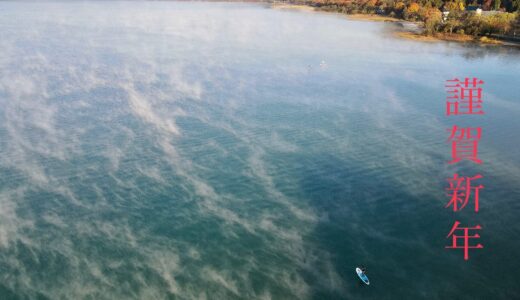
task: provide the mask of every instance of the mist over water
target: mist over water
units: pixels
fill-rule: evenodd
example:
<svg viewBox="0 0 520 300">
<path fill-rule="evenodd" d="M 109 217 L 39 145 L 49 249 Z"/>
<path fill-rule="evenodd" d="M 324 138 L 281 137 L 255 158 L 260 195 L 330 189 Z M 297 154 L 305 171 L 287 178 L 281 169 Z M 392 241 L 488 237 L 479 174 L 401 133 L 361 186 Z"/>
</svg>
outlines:
<svg viewBox="0 0 520 300">
<path fill-rule="evenodd" d="M 353 21 L 339 15 L 271 9 L 261 4 L 158 2 L 0 2 L 0 299 L 512 299 L 520 296 L 517 255 L 520 244 L 520 226 L 516 223 L 520 209 L 520 127 L 520 51 L 512 48 L 479 47 L 448 43 L 424 43 L 393 38 L 390 24 Z M 484 80 L 484 116 L 445 117 L 444 81 L 456 77 L 477 77 Z M 468 209 L 456 214 L 444 208 L 446 180 L 455 173 L 484 176 L 479 214 Z M 484 165 L 465 163 L 449 166 L 448 128 L 454 124 L 484 128 L 479 153 Z M 445 250 L 446 236 L 456 219 L 467 225 L 481 224 L 484 249 L 470 252 L 470 261 L 464 262 L 462 251 Z M 367 267 L 371 286 L 362 286 L 353 269 L 361 264 Z"/>
</svg>

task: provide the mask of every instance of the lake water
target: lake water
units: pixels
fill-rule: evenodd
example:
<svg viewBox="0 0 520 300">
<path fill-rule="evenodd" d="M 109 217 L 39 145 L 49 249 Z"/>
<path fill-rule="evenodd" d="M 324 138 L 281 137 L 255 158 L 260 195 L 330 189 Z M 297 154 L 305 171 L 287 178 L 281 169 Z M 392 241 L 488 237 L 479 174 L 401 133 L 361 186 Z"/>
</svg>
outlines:
<svg viewBox="0 0 520 300">
<path fill-rule="evenodd" d="M 504 47 L 484 47 L 442 42 L 426 43 L 392 37 L 392 24 L 352 21 L 341 15 L 272 9 L 263 4 L 146 2 L 0 2 L 0 299 L 518 299 L 520 226 L 517 222 L 520 209 L 520 50 Z M 484 116 L 445 116 L 445 79 L 473 77 L 484 79 Z M 465 175 L 483 174 L 479 214 L 469 207 L 457 214 L 446 208 L 446 179 L 456 172 Z M 464 162 L 451 166 L 447 129 L 454 124 L 484 128 L 479 150 L 483 165 Z M 456 219 L 465 227 L 480 224 L 483 249 L 470 251 L 470 259 L 464 262 L 462 250 L 447 250 L 447 235 Z M 365 265 L 371 286 L 362 285 L 353 269 Z"/>
</svg>

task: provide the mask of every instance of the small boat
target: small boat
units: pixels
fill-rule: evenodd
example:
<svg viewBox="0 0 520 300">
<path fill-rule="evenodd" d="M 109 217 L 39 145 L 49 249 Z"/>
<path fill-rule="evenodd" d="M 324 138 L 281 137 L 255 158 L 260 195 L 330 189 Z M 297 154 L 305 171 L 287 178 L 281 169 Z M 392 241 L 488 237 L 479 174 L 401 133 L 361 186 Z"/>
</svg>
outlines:
<svg viewBox="0 0 520 300">
<path fill-rule="evenodd" d="M 362 270 L 358 267 L 357 269 L 356 267 L 356 272 L 359 278 L 367 285 L 371 284 L 369 282 L 369 281 L 368 277 L 367 277 L 363 271 L 364 270 Z"/>
</svg>

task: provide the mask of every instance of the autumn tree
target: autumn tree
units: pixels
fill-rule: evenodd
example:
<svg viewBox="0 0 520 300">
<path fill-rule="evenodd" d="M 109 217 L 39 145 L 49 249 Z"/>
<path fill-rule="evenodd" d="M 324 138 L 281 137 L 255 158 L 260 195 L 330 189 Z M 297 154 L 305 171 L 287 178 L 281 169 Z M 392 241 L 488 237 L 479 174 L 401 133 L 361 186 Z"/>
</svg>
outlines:
<svg viewBox="0 0 520 300">
<path fill-rule="evenodd" d="M 426 34 L 431 35 L 438 30 L 438 28 L 442 20 L 442 14 L 440 10 L 436 8 L 428 8 L 424 10 L 424 12 L 423 17 L 425 29 Z"/>
<path fill-rule="evenodd" d="M 416 20 L 418 17 L 418 13 L 420 9 L 419 3 L 413 2 L 408 5 L 404 11 L 404 18 L 407 19 Z"/>
</svg>

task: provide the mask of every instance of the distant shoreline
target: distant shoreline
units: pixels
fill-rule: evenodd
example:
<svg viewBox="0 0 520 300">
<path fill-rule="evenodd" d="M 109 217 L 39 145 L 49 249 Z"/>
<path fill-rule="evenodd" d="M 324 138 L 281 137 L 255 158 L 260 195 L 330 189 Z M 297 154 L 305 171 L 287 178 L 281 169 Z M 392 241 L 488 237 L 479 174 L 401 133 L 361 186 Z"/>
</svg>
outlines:
<svg viewBox="0 0 520 300">
<path fill-rule="evenodd" d="M 520 43 L 512 41 L 507 42 L 490 37 L 475 37 L 465 34 L 458 34 L 454 33 L 450 34 L 446 33 L 436 33 L 432 35 L 423 34 L 423 22 L 413 22 L 393 17 L 375 14 L 364 14 L 360 13 L 354 14 L 350 14 L 339 12 L 332 12 L 347 16 L 348 19 L 361 21 L 382 22 L 390 22 L 402 24 L 403 28 L 394 32 L 395 37 L 425 42 L 439 42 L 443 41 L 463 43 L 472 43 L 482 45 L 505 46 L 520 46 Z M 310 5 L 302 4 L 294 4 L 286 2 L 271 2 L 271 7 L 275 9 L 289 9 L 305 11 L 331 12 L 326 10 L 320 9 Z"/>
</svg>

